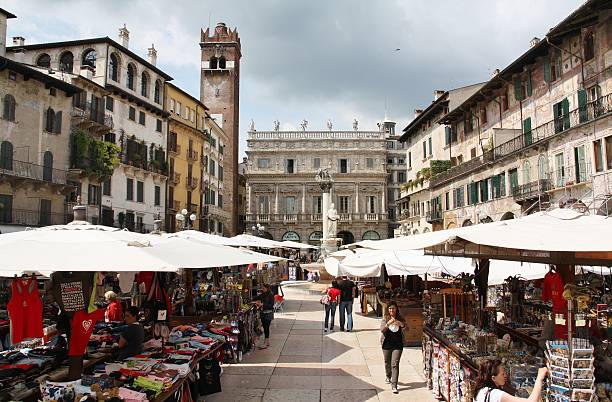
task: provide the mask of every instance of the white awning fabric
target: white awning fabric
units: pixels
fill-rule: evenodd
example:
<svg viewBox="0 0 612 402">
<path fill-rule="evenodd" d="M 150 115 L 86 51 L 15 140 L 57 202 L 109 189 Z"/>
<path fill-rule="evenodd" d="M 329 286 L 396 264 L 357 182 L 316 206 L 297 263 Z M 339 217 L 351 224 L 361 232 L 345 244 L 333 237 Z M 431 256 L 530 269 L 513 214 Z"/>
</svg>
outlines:
<svg viewBox="0 0 612 402">
<path fill-rule="evenodd" d="M 272 240 L 247 234 L 242 234 L 229 238 L 235 241 L 237 246 L 250 247 L 265 248 L 270 249 L 279 248 L 283 248 L 282 242 Z"/>
</svg>

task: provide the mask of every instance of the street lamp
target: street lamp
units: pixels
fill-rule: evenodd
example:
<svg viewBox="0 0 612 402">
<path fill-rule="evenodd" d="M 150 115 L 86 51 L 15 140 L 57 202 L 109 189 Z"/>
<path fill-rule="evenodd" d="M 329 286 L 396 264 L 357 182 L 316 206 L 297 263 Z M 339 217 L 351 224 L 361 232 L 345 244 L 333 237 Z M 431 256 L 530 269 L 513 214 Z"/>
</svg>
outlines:
<svg viewBox="0 0 612 402">
<path fill-rule="evenodd" d="M 197 218 L 196 214 L 192 213 L 188 216 L 189 212 L 187 209 L 183 209 L 183 210 L 176 214 L 175 217 L 177 221 L 183 223 L 183 230 L 188 230 Z"/>
<path fill-rule="evenodd" d="M 253 225 L 251 229 L 252 229 L 254 236 L 264 237 L 260 235 L 265 231 L 265 226 L 260 224 L 260 223 L 255 224 L 257 225 Z"/>
</svg>

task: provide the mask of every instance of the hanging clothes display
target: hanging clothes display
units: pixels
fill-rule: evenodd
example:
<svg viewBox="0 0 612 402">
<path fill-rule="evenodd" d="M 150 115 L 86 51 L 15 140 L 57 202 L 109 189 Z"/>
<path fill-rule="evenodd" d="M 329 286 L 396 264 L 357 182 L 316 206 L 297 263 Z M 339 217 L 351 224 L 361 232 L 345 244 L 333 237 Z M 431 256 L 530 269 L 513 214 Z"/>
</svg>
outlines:
<svg viewBox="0 0 612 402">
<path fill-rule="evenodd" d="M 91 297 L 94 286 L 94 273 L 88 272 L 56 272 L 51 275 L 51 292 L 55 301 L 59 306 L 62 312 L 73 313 L 87 309 L 89 309 L 90 305 Z"/>
<path fill-rule="evenodd" d="M 12 344 L 16 344 L 28 338 L 43 338 L 42 314 L 43 306 L 39 293 L 37 281 L 32 277 L 25 279 L 16 279 L 11 283 L 12 293 L 11 298 L 7 306 L 10 322 L 10 331 Z"/>
<path fill-rule="evenodd" d="M 69 356 L 82 356 L 84 353 L 96 323 L 104 318 L 105 308 L 100 308 L 91 313 L 84 311 L 80 311 L 75 313 L 72 319 L 71 328 L 71 335 L 69 343 Z"/>
<path fill-rule="evenodd" d="M 555 339 L 566 339 L 568 330 L 566 321 L 567 307 L 567 302 L 563 297 L 563 292 L 565 284 L 560 274 L 554 270 L 550 270 L 544 277 L 542 291 L 542 300 L 545 302 L 552 301 L 552 306 L 553 320 L 555 324 L 553 328 L 553 335 Z M 556 319 L 555 314 L 561 314 L 565 318 Z"/>
</svg>

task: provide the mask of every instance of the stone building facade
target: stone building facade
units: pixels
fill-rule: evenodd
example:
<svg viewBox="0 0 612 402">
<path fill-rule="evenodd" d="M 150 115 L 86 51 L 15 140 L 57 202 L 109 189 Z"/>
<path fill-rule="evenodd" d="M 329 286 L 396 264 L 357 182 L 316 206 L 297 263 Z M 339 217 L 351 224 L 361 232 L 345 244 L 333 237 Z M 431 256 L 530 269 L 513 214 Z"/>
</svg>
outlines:
<svg viewBox="0 0 612 402">
<path fill-rule="evenodd" d="M 224 23 L 218 23 L 213 32 L 207 29 L 201 33 L 201 74 L 200 99 L 210 109 L 210 113 L 218 125 L 227 135 L 229 140 L 225 145 L 226 149 L 225 156 L 227 160 L 225 171 L 223 204 L 220 208 L 230 213 L 230 220 L 226 228 L 228 234 L 233 235 L 237 234 L 239 204 L 238 187 L 239 183 L 238 170 L 239 136 L 239 95 L 241 44 L 237 30 L 228 29 Z"/>
<path fill-rule="evenodd" d="M 124 27 L 119 30 L 119 42 L 106 37 L 29 45 L 24 44 L 22 39 L 7 50 L 7 58 L 55 71 L 80 76 L 104 89 L 109 94 L 102 98 L 100 93 L 89 92 L 83 103 L 74 107 L 74 114 L 98 112 L 104 122 L 107 114 L 112 120 L 112 127 L 98 130 L 95 135 L 120 147 L 120 163 L 111 176 L 101 186 L 100 222 L 105 225 L 126 227 L 138 231 L 148 231 L 152 229 L 154 220 L 164 215 L 165 207 L 167 176 L 166 148 L 167 138 L 167 114 L 163 109 L 164 83 L 172 78 L 156 67 L 157 51 L 152 47 L 148 49 L 147 60 L 141 57 L 129 49 L 129 31 Z M 81 181 L 73 177 L 80 188 Z M 93 188 L 88 183 L 87 191 Z"/>
<path fill-rule="evenodd" d="M 72 220 L 72 213 L 66 202 L 67 198 L 75 189 L 68 181 L 71 97 L 79 92 L 78 88 L 28 66 L 0 56 L 0 232 L 4 233 L 24 229 L 28 227 L 67 223 Z"/>
<path fill-rule="evenodd" d="M 611 35 L 612 13 L 602 2 L 592 0 L 587 2 L 558 25 L 549 30 L 543 40 L 534 39 L 529 49 L 515 61 L 501 71 L 496 71 L 493 77 L 478 90 L 437 121 L 447 128 L 442 148 L 446 146 L 451 168 L 430 178 L 429 183 L 430 202 L 426 217 L 433 230 L 438 230 L 512 218 L 555 207 L 573 208 L 608 215 L 612 209 L 612 96 L 612 39 Z"/>
<path fill-rule="evenodd" d="M 319 168 L 328 168 L 334 179 L 331 195 L 340 219 L 338 225 L 338 236 L 346 244 L 365 239 L 387 238 L 388 228 L 386 189 L 387 180 L 386 161 L 386 135 L 384 131 L 307 131 L 304 123 L 304 131 L 257 131 L 253 128 L 248 132 L 246 176 L 246 227 L 248 232 L 252 226 L 259 224 L 265 227 L 263 235 L 274 240 L 291 240 L 319 245 L 322 234 L 322 192 L 314 177 Z"/>
</svg>

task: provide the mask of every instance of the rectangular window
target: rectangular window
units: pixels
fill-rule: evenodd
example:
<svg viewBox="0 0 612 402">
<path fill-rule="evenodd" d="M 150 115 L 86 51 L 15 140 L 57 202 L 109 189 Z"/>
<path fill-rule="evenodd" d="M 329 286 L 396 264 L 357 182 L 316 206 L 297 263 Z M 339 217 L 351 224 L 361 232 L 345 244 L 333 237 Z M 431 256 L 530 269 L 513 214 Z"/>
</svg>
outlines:
<svg viewBox="0 0 612 402">
<path fill-rule="evenodd" d="M 258 158 L 257 163 L 259 169 L 265 169 L 269 168 L 269 162 L 270 160 L 266 158 Z"/>
<path fill-rule="evenodd" d="M 348 159 L 340 159 L 339 162 L 339 173 L 348 173 Z"/>
<path fill-rule="evenodd" d="M 569 129 L 570 127 L 569 102 L 567 97 L 560 102 L 553 105 L 553 109 L 555 132 L 556 133 Z"/>
<path fill-rule="evenodd" d="M 376 196 L 367 196 L 366 199 L 366 207 L 367 213 L 371 214 L 376 213 Z"/>
<path fill-rule="evenodd" d="M 445 144 L 446 146 L 450 145 L 451 141 L 451 127 L 447 126 L 445 126 Z"/>
<path fill-rule="evenodd" d="M 603 156 L 602 141 L 603 140 L 599 139 L 595 141 L 594 140 L 593 145 L 594 156 L 595 168 L 596 172 L 602 172 L 604 169 Z"/>
<path fill-rule="evenodd" d="M 210 204 L 214 206 L 217 200 L 217 196 L 215 191 L 211 189 L 210 192 Z"/>
<path fill-rule="evenodd" d="M 561 187 L 565 185 L 565 174 L 564 157 L 564 153 L 560 153 L 555 155 L 554 160 L 555 158 L 555 182 L 557 187 Z"/>
<path fill-rule="evenodd" d="M 446 192 L 445 195 L 445 210 L 449 210 L 451 209 L 450 200 L 450 192 Z"/>
<path fill-rule="evenodd" d="M 106 196 L 111 196 L 111 178 L 108 178 L 104 180 L 102 184 L 102 194 Z"/>
<path fill-rule="evenodd" d="M 45 199 L 41 199 L 40 202 L 39 221 L 39 225 L 43 226 L 52 224 L 51 223 L 51 200 Z"/>
<path fill-rule="evenodd" d="M 156 131 L 158 132 L 162 132 L 162 120 L 158 119 L 156 119 Z"/>
<path fill-rule="evenodd" d="M 213 176 L 217 175 L 216 174 L 216 164 L 214 160 L 210 159 L 209 174 Z"/>
<path fill-rule="evenodd" d="M 219 207 L 223 207 L 223 196 L 222 194 L 218 194 L 218 205 Z"/>
<path fill-rule="evenodd" d="M 295 165 L 295 160 L 293 159 L 288 159 L 285 161 L 286 173 L 292 173 L 290 174 L 296 173 Z"/>
<path fill-rule="evenodd" d="M 533 141 L 532 136 L 531 121 L 531 117 L 527 117 L 523 122 L 523 137 L 525 146 L 531 145 Z"/>
<path fill-rule="evenodd" d="M 169 106 L 170 112 L 174 112 L 175 108 L 175 100 L 171 98 L 170 101 L 170 108 Z"/>
<path fill-rule="evenodd" d="M 223 166 L 219 165 L 218 170 L 218 179 L 221 181 L 225 180 L 224 179 L 224 173 Z"/>
<path fill-rule="evenodd" d="M 432 141 L 432 137 L 431 136 L 428 140 L 429 150 L 429 157 L 432 157 L 433 153 Z"/>
<path fill-rule="evenodd" d="M 605 138 L 605 142 L 606 162 L 606 169 L 612 169 L 612 136 L 609 136 Z"/>
<path fill-rule="evenodd" d="M 135 108 L 130 106 L 129 109 L 129 117 L 128 115 L 129 120 L 134 121 L 135 121 L 136 117 L 136 110 Z"/>
<path fill-rule="evenodd" d="M 408 168 L 411 169 L 412 165 L 412 163 L 411 152 L 408 152 Z"/>
<path fill-rule="evenodd" d="M 142 111 L 140 111 L 139 114 L 139 124 L 144 125 L 145 125 L 145 113 Z"/>
<path fill-rule="evenodd" d="M 154 203 L 155 206 L 160 206 L 161 200 L 161 187 L 159 186 L 155 186 L 155 190 Z"/>
<path fill-rule="evenodd" d="M 422 144 L 423 150 L 423 160 L 425 160 L 427 155 L 427 142 L 425 141 L 424 140 Z"/>
<path fill-rule="evenodd" d="M 506 111 L 509 109 L 508 94 L 508 90 L 506 87 L 504 94 L 503 93 L 501 97 L 502 97 L 501 101 L 502 105 L 502 111 Z"/>
<path fill-rule="evenodd" d="M 320 168 L 320 158 L 314 158 L 313 161 L 313 168 L 317 169 Z"/>
<path fill-rule="evenodd" d="M 218 233 L 223 233 L 223 223 L 221 222 L 217 222 L 217 229 Z"/>
<path fill-rule="evenodd" d="M 406 182 L 406 173 L 404 172 L 398 172 L 398 183 L 402 184 Z"/>
<path fill-rule="evenodd" d="M 575 170 L 575 177 L 576 183 L 581 183 L 587 181 L 587 172 L 586 159 L 585 148 L 584 144 L 574 148 Z"/>
<path fill-rule="evenodd" d="M 313 196 L 313 213 L 316 214 L 322 214 L 322 197 L 320 196 Z"/>
<path fill-rule="evenodd" d="M 177 101 L 176 104 L 176 114 L 180 116 L 181 114 L 181 106 L 182 106 L 180 102 Z"/>
<path fill-rule="evenodd" d="M 98 205 L 99 201 L 99 195 L 100 187 L 98 186 L 93 185 L 89 184 L 88 189 L 88 205 Z"/>
<path fill-rule="evenodd" d="M 133 179 L 129 178 L 126 181 L 127 186 L 126 189 L 126 200 L 128 200 L 132 201 L 133 199 Z"/>
<path fill-rule="evenodd" d="M 349 197 L 347 196 L 339 196 L 338 199 L 339 200 L 338 211 L 339 213 L 346 214 L 350 212 L 350 206 Z"/>
<path fill-rule="evenodd" d="M 519 186 L 518 183 L 518 171 L 516 168 L 508 171 L 509 180 L 510 188 L 510 194 L 512 195 L 516 194 L 517 191 Z"/>
<path fill-rule="evenodd" d="M 114 109 L 114 100 L 111 96 L 107 96 L 106 99 L 106 108 L 107 110 L 112 112 Z"/>
<path fill-rule="evenodd" d="M 284 213 L 287 214 L 295 214 L 296 212 L 296 198 L 293 196 L 288 196 L 286 197 L 285 198 L 284 209 Z"/>
<path fill-rule="evenodd" d="M 260 195 L 258 198 L 258 213 L 263 214 L 269 214 L 269 196 L 267 195 Z"/>
<path fill-rule="evenodd" d="M 140 181 L 137 181 L 137 202 L 144 202 L 144 182 Z"/>
<path fill-rule="evenodd" d="M 465 191 L 464 187 L 462 187 L 454 189 L 454 195 L 453 199 L 455 208 L 463 207 L 465 204 Z"/>
<path fill-rule="evenodd" d="M 374 166 L 374 158 L 366 158 L 366 166 L 368 169 L 372 169 Z"/>
</svg>

